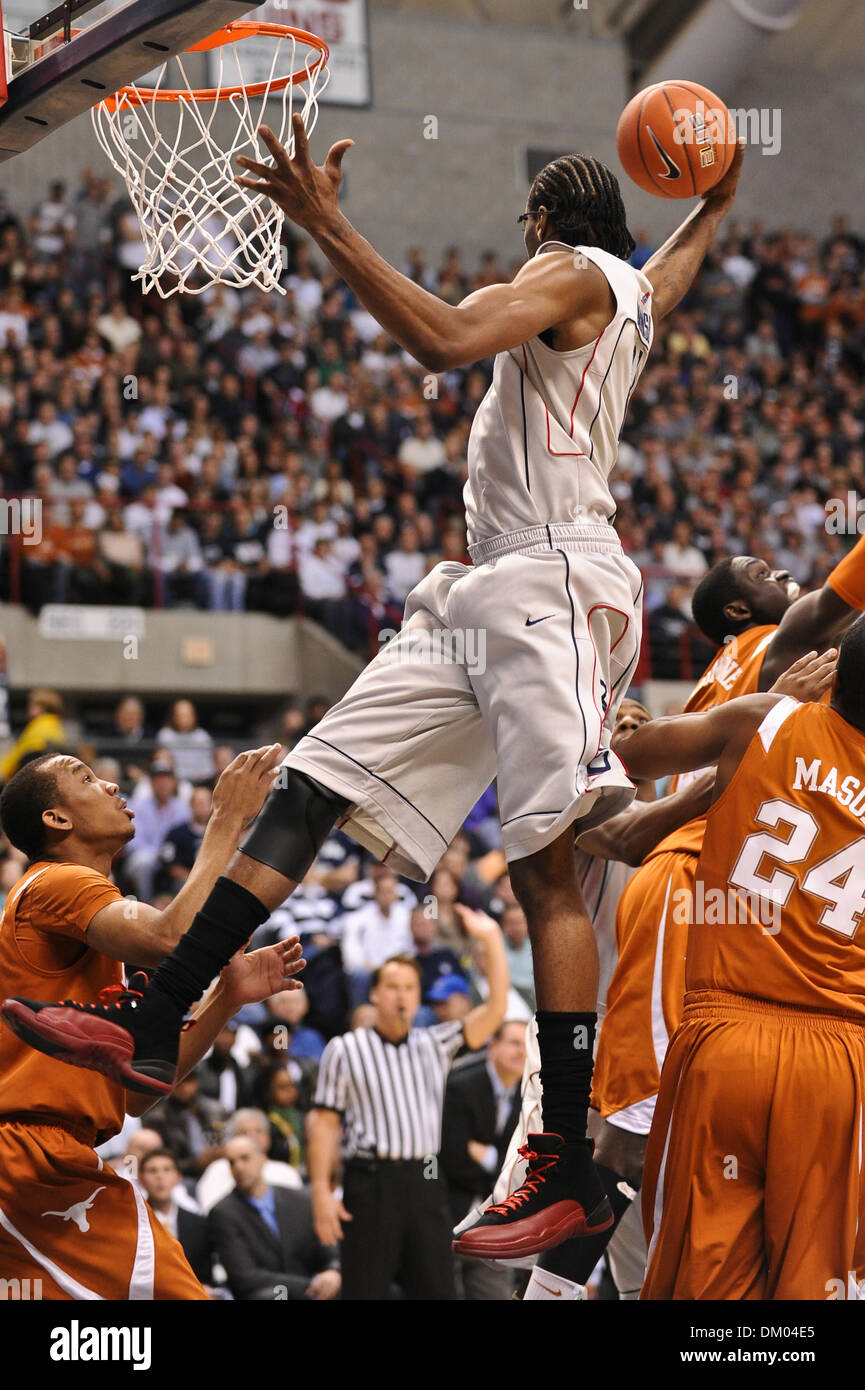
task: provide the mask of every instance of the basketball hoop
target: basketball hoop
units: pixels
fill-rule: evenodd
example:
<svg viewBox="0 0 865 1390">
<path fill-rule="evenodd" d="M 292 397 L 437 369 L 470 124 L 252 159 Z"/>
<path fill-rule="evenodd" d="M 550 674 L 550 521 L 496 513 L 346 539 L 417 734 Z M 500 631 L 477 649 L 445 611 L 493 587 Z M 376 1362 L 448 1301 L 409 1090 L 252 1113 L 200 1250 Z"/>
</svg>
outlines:
<svg viewBox="0 0 865 1390">
<path fill-rule="evenodd" d="M 281 232 L 284 215 L 268 197 L 237 185 L 235 161 L 242 154 L 259 162 L 269 162 L 269 153 L 257 136 L 268 99 L 279 96 L 278 120 L 271 114 L 266 122 L 293 155 L 292 114 L 298 109 L 309 134 L 318 116 L 318 99 L 329 78 L 327 44 L 313 34 L 287 26 L 237 20 L 185 52 L 219 51 L 218 79 L 214 88 L 191 87 L 180 56 L 172 60 L 184 85 L 169 89 L 165 84 L 170 62 L 163 63 L 153 87 L 126 86 L 93 107 L 92 118 L 96 136 L 114 168 L 123 176 L 141 226 L 147 256 L 133 280 L 141 280 L 144 294 L 154 287 L 164 299 L 177 292 L 198 294 L 217 283 L 285 292 L 278 283 L 282 271 Z M 244 80 L 240 41 L 253 38 L 273 40 L 272 51 L 265 61 L 263 80 Z M 236 131 L 227 128 L 236 119 Z"/>
</svg>

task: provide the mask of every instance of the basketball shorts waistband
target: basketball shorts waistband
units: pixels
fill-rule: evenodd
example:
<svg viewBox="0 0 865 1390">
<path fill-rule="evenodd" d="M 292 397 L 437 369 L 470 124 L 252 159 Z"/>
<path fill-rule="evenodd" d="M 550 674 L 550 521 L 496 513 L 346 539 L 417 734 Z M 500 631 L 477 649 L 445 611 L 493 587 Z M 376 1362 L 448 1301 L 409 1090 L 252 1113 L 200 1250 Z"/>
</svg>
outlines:
<svg viewBox="0 0 865 1390">
<path fill-rule="evenodd" d="M 682 1018 L 683 1025 L 690 1021 L 736 1017 L 772 1019 L 784 1025 L 842 1032 L 852 1029 L 865 1036 L 865 1020 L 854 1016 L 795 1006 L 720 990 L 689 991 L 686 995 Z"/>
<path fill-rule="evenodd" d="M 64 1130 L 79 1142 L 88 1147 L 95 1147 L 98 1140 L 109 1137 L 108 1133 L 101 1136 L 94 1126 L 84 1121 L 75 1121 L 70 1118 L 49 1112 L 33 1111 L 17 1111 L 13 1112 L 0 1113 L 0 1125 L 25 1125 L 31 1127 L 39 1127 L 58 1128 Z"/>
<path fill-rule="evenodd" d="M 582 551 L 588 553 L 612 553 L 623 552 L 619 536 L 612 526 L 606 523 L 588 524 L 551 523 L 495 536 L 468 546 L 470 557 L 476 566 L 512 553 L 532 554 L 561 550 Z"/>
</svg>

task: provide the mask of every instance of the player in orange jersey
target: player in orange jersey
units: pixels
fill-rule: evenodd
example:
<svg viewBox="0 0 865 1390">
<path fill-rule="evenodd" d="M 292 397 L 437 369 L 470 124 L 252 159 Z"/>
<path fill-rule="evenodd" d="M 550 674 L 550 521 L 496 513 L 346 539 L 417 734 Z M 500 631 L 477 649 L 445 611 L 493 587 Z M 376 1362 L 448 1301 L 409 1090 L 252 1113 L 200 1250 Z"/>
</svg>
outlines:
<svg viewBox="0 0 865 1390">
<path fill-rule="evenodd" d="M 32 862 L 9 893 L 0 926 L 0 984 L 2 991 L 47 1000 L 68 997 L 84 1003 L 125 996 L 121 961 L 154 966 L 173 948 L 229 859 L 246 824 L 256 815 L 272 785 L 278 749 L 274 746 L 239 755 L 223 773 L 214 791 L 214 808 L 193 871 L 173 902 L 163 911 L 123 898 L 108 876 L 112 859 L 134 834 L 132 816 L 116 786 L 101 779 L 75 757 L 49 754 L 28 764 L 9 781 L 0 800 L 4 833 Z M 72 1068 L 31 1048 L 8 1027 L 0 1023 L 0 1269 L 5 1279 L 41 1279 L 42 1299 L 206 1299 L 178 1243 L 153 1216 L 134 1184 L 105 1166 L 93 1147 L 119 1131 L 126 1113 L 141 1114 L 154 1098 L 131 1094 L 98 1072 Z M 302 965 L 296 937 L 279 946 L 233 958 L 181 1042 L 180 1075 L 196 1065 L 228 1020 L 243 1004 L 298 985 L 291 977 Z"/>
<path fill-rule="evenodd" d="M 638 1189 L 666 1049 L 680 1019 L 684 991 L 686 918 L 676 907 L 692 892 L 705 823 L 701 816 L 686 823 L 656 845 L 623 893 L 617 918 L 619 960 L 607 995 L 607 1010 L 599 1038 L 593 1085 L 593 1105 L 606 1120 L 596 1140 L 596 1159 L 617 1174 L 629 1189 Z M 836 567 L 820 589 L 803 597 L 786 571 L 774 571 L 763 559 L 747 556 L 729 557 L 714 567 L 695 589 L 693 614 L 705 635 L 723 646 L 696 685 L 685 706 L 686 713 L 706 710 L 741 695 L 773 688 L 803 698 L 815 698 L 813 689 L 779 683 L 788 667 L 809 650 L 835 642 L 865 606 L 865 538 Z M 677 789 L 688 780 L 677 778 Z"/>
<path fill-rule="evenodd" d="M 865 1099 L 865 900 L 865 616 L 843 636 L 829 705 L 759 694 L 698 714 L 657 721 L 624 737 L 619 749 L 637 776 L 657 776 L 719 762 L 690 904 L 684 1011 L 665 1060 L 656 1114 L 647 1151 L 642 1205 L 650 1259 L 642 1296 L 649 1299 L 827 1299 L 850 1278 L 855 1288 L 865 1273 L 865 1173 L 862 1162 Z"/>
</svg>

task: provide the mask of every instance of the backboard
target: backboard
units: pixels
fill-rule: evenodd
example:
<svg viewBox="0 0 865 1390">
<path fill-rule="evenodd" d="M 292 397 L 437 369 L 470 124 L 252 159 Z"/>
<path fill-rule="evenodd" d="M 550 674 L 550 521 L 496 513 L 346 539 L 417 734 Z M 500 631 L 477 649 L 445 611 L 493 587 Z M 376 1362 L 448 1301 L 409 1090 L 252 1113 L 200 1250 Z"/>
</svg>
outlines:
<svg viewBox="0 0 865 1390">
<path fill-rule="evenodd" d="M 124 5 L 108 7 L 103 0 L 67 0 L 17 33 L 4 27 L 0 77 L 0 162 L 20 153 L 124 85 L 141 78 L 157 64 L 205 38 L 253 8 L 248 0 L 128 0 Z"/>
</svg>

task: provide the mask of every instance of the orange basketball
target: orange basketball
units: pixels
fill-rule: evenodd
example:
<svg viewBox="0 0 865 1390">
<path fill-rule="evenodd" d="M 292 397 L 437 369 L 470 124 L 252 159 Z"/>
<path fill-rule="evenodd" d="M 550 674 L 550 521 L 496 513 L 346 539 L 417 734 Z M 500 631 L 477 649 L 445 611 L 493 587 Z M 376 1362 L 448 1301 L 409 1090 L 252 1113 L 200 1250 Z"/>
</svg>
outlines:
<svg viewBox="0 0 865 1390">
<path fill-rule="evenodd" d="M 620 161 L 628 176 L 643 190 L 667 198 L 689 198 L 703 195 L 721 179 L 729 166 L 736 146 L 736 133 L 727 108 L 716 94 L 695 82 L 669 80 L 647 87 L 632 98 L 619 119 L 617 130 L 617 149 Z"/>
</svg>

